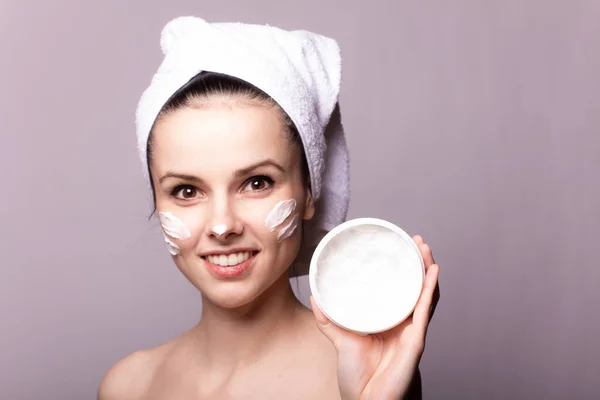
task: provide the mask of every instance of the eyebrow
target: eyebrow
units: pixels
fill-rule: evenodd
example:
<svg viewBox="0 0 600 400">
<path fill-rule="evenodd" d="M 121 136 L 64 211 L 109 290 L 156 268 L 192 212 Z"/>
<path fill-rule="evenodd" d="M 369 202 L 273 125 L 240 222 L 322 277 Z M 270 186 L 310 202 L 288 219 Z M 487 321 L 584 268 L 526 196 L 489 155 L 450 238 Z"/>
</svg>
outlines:
<svg viewBox="0 0 600 400">
<path fill-rule="evenodd" d="M 279 170 L 280 172 L 284 173 L 285 169 L 279 164 L 274 160 L 269 158 L 259 162 L 252 164 L 249 166 L 239 170 L 235 172 L 236 177 L 239 177 L 248 175 L 254 170 L 261 167 L 266 167 L 270 166 L 275 168 Z"/>
<path fill-rule="evenodd" d="M 165 180 L 169 178 L 175 178 L 187 181 L 188 181 L 200 183 L 203 181 L 201 179 L 193 175 L 177 173 L 168 171 L 164 175 L 159 178 L 159 184 L 163 182 Z"/>
<path fill-rule="evenodd" d="M 285 169 L 279 164 L 272 159 L 266 159 L 264 160 L 250 165 L 250 166 L 240 169 L 235 172 L 235 176 L 238 177 L 249 175 L 253 171 L 258 168 L 271 166 L 277 169 L 281 172 L 285 172 Z M 165 180 L 169 178 L 175 178 L 187 181 L 200 183 L 204 182 L 201 179 L 193 175 L 178 173 L 169 171 L 159 178 L 159 183 L 161 183 Z"/>
</svg>

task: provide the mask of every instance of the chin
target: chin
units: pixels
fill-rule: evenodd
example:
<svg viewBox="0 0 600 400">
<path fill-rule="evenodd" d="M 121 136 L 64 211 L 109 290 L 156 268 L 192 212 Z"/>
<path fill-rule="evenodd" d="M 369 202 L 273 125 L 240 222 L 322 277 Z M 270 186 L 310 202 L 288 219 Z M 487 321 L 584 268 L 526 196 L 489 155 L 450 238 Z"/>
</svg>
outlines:
<svg viewBox="0 0 600 400">
<path fill-rule="evenodd" d="M 248 282 L 238 281 L 240 282 L 223 282 L 213 283 L 207 288 L 200 289 L 203 298 L 218 307 L 228 309 L 234 309 L 243 307 L 251 303 L 259 297 L 264 290 Z"/>
</svg>

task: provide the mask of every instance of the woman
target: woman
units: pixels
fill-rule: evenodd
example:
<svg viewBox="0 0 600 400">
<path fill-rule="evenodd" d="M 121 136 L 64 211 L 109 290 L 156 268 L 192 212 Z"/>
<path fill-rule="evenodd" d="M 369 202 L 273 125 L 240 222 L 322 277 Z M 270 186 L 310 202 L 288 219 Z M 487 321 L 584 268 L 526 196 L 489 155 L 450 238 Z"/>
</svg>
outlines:
<svg viewBox="0 0 600 400">
<path fill-rule="evenodd" d="M 275 28 L 234 25 L 211 25 L 199 19 L 187 18 L 173 21 L 164 29 L 162 42 L 165 59 L 151 86 L 142 98 L 138 112 L 138 130 L 142 130 L 141 150 L 167 245 L 177 267 L 202 294 L 203 306 L 199 323 L 185 333 L 156 348 L 137 352 L 121 360 L 107 373 L 99 388 L 99 399 L 398 399 L 409 395 L 424 345 L 439 269 L 422 237 L 415 236 L 427 268 L 423 292 L 412 317 L 396 328 L 378 335 L 360 336 L 333 325 L 312 302 L 311 312 L 294 297 L 289 280 L 290 270 L 296 266 L 307 246 L 308 226 L 325 211 L 318 212 L 328 182 L 319 178 L 320 174 L 307 132 L 324 136 L 325 125 L 330 124 L 337 101 L 336 63 L 317 62 L 328 58 L 318 36 L 303 31 L 293 56 L 295 37 Z M 329 70 L 328 79 L 313 79 L 322 86 L 311 85 L 311 78 Z M 253 57 L 267 48 L 265 65 Z M 204 42 L 202 57 L 189 57 Z M 234 37 L 249 45 L 236 48 Z M 335 90 L 320 92 L 323 85 L 331 85 Z M 285 46 L 270 47 L 284 37 Z M 143 103 L 158 111 L 146 113 Z M 240 62 L 234 62 L 233 54 L 241 54 Z M 303 93 L 308 97 L 295 99 L 296 93 Z M 150 124 L 139 123 L 149 115 Z M 177 70 L 186 73 L 168 75 Z M 328 123 L 315 123 L 320 118 Z"/>
</svg>

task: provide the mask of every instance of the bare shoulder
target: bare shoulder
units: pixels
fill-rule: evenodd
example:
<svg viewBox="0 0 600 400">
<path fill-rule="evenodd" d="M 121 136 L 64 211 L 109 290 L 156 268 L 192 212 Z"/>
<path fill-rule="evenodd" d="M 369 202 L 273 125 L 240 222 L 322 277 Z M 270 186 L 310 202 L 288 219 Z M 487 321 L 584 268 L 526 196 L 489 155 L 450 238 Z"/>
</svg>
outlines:
<svg viewBox="0 0 600 400">
<path fill-rule="evenodd" d="M 331 341 L 321 333 L 317 326 L 316 320 L 312 311 L 307 309 L 304 312 L 304 330 L 302 334 L 307 340 L 309 346 L 325 356 L 328 359 L 336 361 L 337 353 Z"/>
<path fill-rule="evenodd" d="M 98 400 L 131 400 L 144 398 L 157 370 L 162 364 L 173 343 L 166 343 L 157 347 L 150 349 L 138 351 L 131 354 L 118 361 L 104 376 L 98 390 Z"/>
<path fill-rule="evenodd" d="M 318 327 L 312 311 L 308 310 L 304 314 L 304 322 L 302 328 L 298 330 L 298 335 L 294 338 L 296 347 L 293 357 L 292 363 L 296 368 L 293 380 L 288 384 L 291 386 L 298 382 L 299 386 L 295 388 L 296 392 L 303 394 L 297 398 L 326 399 L 340 399 L 337 372 L 337 352 L 329 339 L 321 333 Z M 301 379 L 297 378 L 301 375 Z"/>
<path fill-rule="evenodd" d="M 337 375 L 337 352 L 331 341 L 318 329 L 317 324 L 312 311 L 306 310 L 303 327 L 299 334 L 297 341 L 302 344 L 302 352 L 309 357 L 315 357 L 319 360 L 319 364 L 323 370 L 319 374 L 327 373 Z"/>
</svg>

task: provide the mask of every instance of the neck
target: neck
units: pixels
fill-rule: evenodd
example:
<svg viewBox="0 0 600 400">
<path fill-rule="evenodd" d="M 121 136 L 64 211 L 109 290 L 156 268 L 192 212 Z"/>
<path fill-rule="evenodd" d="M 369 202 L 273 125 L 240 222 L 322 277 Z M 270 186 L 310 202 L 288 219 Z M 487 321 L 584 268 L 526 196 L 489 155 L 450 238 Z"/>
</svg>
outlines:
<svg viewBox="0 0 600 400">
<path fill-rule="evenodd" d="M 280 278 L 256 299 L 251 303 L 239 308 L 227 309 L 218 306 L 203 297 L 202 317 L 200 323 L 194 328 L 200 341 L 204 359 L 214 368 L 219 367 L 229 370 L 254 363 L 284 340 L 291 338 L 298 331 L 297 327 L 306 317 L 306 309 L 296 298 L 292 290 L 287 273 Z"/>
</svg>

